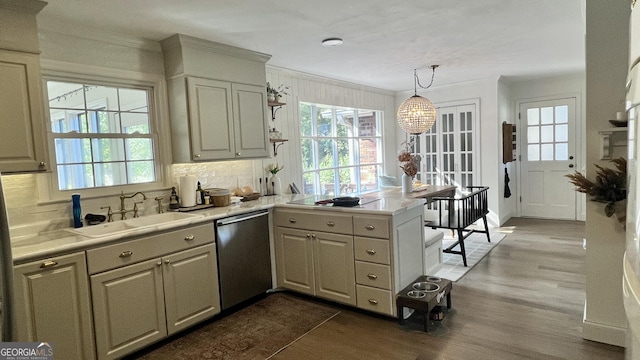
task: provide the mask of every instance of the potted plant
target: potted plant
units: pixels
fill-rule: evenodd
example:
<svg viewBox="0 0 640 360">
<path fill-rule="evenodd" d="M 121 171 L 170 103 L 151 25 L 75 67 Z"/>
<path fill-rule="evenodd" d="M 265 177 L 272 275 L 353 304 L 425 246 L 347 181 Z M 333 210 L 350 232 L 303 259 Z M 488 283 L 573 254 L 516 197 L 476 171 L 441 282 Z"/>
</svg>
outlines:
<svg viewBox="0 0 640 360">
<path fill-rule="evenodd" d="M 281 97 L 285 95 L 290 95 L 285 91 L 290 88 L 289 86 L 285 86 L 284 84 L 279 85 L 277 88 L 272 87 L 268 81 L 267 84 L 267 91 L 268 101 L 273 102 L 281 102 Z"/>
<path fill-rule="evenodd" d="M 576 191 L 584 193 L 591 196 L 591 200 L 596 202 L 605 203 L 605 213 L 608 218 L 615 214 L 618 221 L 624 225 L 626 220 L 626 199 L 627 195 L 626 188 L 627 173 L 626 175 L 627 163 L 626 159 L 621 157 L 611 160 L 614 165 L 614 169 L 602 167 L 597 164 L 593 165 L 597 168 L 595 181 L 591 181 L 581 173 L 577 171 L 573 174 L 564 175 L 569 178 L 571 183 L 576 186 Z"/>
</svg>

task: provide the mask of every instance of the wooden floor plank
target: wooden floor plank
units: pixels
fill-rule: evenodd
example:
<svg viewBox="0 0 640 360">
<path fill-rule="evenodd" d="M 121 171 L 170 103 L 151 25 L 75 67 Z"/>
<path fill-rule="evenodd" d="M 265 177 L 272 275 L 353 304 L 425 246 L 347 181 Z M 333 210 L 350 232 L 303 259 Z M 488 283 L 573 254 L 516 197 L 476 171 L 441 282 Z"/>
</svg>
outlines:
<svg viewBox="0 0 640 360">
<path fill-rule="evenodd" d="M 420 321 L 410 321 L 402 327 L 392 319 L 358 311 L 347 307 L 340 307 L 341 313 L 312 331 L 273 357 L 277 360 L 304 359 L 541 359 L 624 359 L 624 349 L 582 339 L 582 321 L 585 293 L 585 253 L 583 247 L 584 223 L 575 221 L 540 220 L 513 218 L 499 230 L 508 234 L 506 238 L 485 258 L 453 286 L 452 296 L 453 307 L 444 320 L 428 333 L 423 333 Z"/>
</svg>

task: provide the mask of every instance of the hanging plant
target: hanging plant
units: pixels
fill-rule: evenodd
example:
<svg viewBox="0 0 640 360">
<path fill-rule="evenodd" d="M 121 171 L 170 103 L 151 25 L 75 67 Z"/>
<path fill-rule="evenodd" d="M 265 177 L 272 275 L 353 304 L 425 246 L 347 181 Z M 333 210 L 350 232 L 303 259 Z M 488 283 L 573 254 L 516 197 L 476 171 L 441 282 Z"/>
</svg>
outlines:
<svg viewBox="0 0 640 360">
<path fill-rule="evenodd" d="M 592 201 L 605 203 L 605 213 L 608 218 L 617 213 L 618 220 L 624 224 L 626 211 L 626 204 L 622 204 L 618 209 L 616 203 L 626 199 L 627 195 L 626 187 L 627 173 L 627 160 L 621 157 L 610 161 L 614 164 L 614 168 L 607 168 L 594 164 L 597 169 L 596 174 L 595 181 L 591 181 L 581 173 L 577 171 L 573 174 L 565 175 L 572 184 L 576 186 L 576 191 L 589 195 Z"/>
</svg>

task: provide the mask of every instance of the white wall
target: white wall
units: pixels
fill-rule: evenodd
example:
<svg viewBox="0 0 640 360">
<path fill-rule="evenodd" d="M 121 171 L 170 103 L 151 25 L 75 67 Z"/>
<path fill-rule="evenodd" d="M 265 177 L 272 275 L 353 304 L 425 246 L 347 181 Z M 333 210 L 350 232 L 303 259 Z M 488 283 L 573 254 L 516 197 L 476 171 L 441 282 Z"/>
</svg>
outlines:
<svg viewBox="0 0 640 360">
<path fill-rule="evenodd" d="M 518 182 L 517 161 L 513 161 L 505 164 L 503 162 L 502 146 L 499 154 L 499 168 L 501 180 L 497 181 L 499 185 L 498 194 L 499 201 L 498 206 L 500 218 L 501 225 L 512 217 L 517 216 Z M 498 121 L 500 125 L 499 138 L 498 142 L 502 145 L 502 123 L 517 124 L 514 108 L 514 103 L 511 96 L 512 90 L 510 84 L 506 83 L 502 77 L 498 82 Z M 505 169 L 507 172 L 510 180 L 509 187 L 511 195 L 508 199 L 504 197 L 505 184 L 504 177 Z"/>
<path fill-rule="evenodd" d="M 630 8 L 628 2 L 618 1 L 587 0 L 586 8 L 586 162 L 588 171 L 594 170 L 592 164 L 608 166 L 607 162 L 599 159 L 600 130 L 611 126 L 606 122 L 618 111 L 623 111 L 624 105 L 626 76 L 628 67 L 628 36 Z M 606 217 L 604 213 L 604 204 L 588 201 L 586 208 L 586 290 L 585 313 L 583 325 L 583 338 L 621 346 L 625 345 L 626 321 L 622 298 L 622 264 L 625 245 L 625 232 L 621 225 L 613 218 Z"/>
</svg>

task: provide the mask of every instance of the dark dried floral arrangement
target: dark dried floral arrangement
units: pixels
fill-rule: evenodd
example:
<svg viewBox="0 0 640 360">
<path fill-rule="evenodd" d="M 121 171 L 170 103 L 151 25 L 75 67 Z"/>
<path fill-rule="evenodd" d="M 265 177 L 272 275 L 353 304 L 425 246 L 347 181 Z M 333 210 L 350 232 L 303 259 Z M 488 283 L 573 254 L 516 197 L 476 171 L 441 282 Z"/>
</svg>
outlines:
<svg viewBox="0 0 640 360">
<path fill-rule="evenodd" d="M 570 182 L 576 186 L 576 191 L 587 194 L 592 197 L 592 201 L 606 203 L 605 214 L 609 217 L 616 213 L 615 202 L 626 199 L 627 195 L 626 189 L 627 173 L 627 160 L 621 157 L 611 160 L 616 168 L 607 168 L 594 164 L 597 169 L 595 182 L 588 179 L 581 173 L 576 171 L 574 174 L 564 175 L 570 179 Z"/>
</svg>

